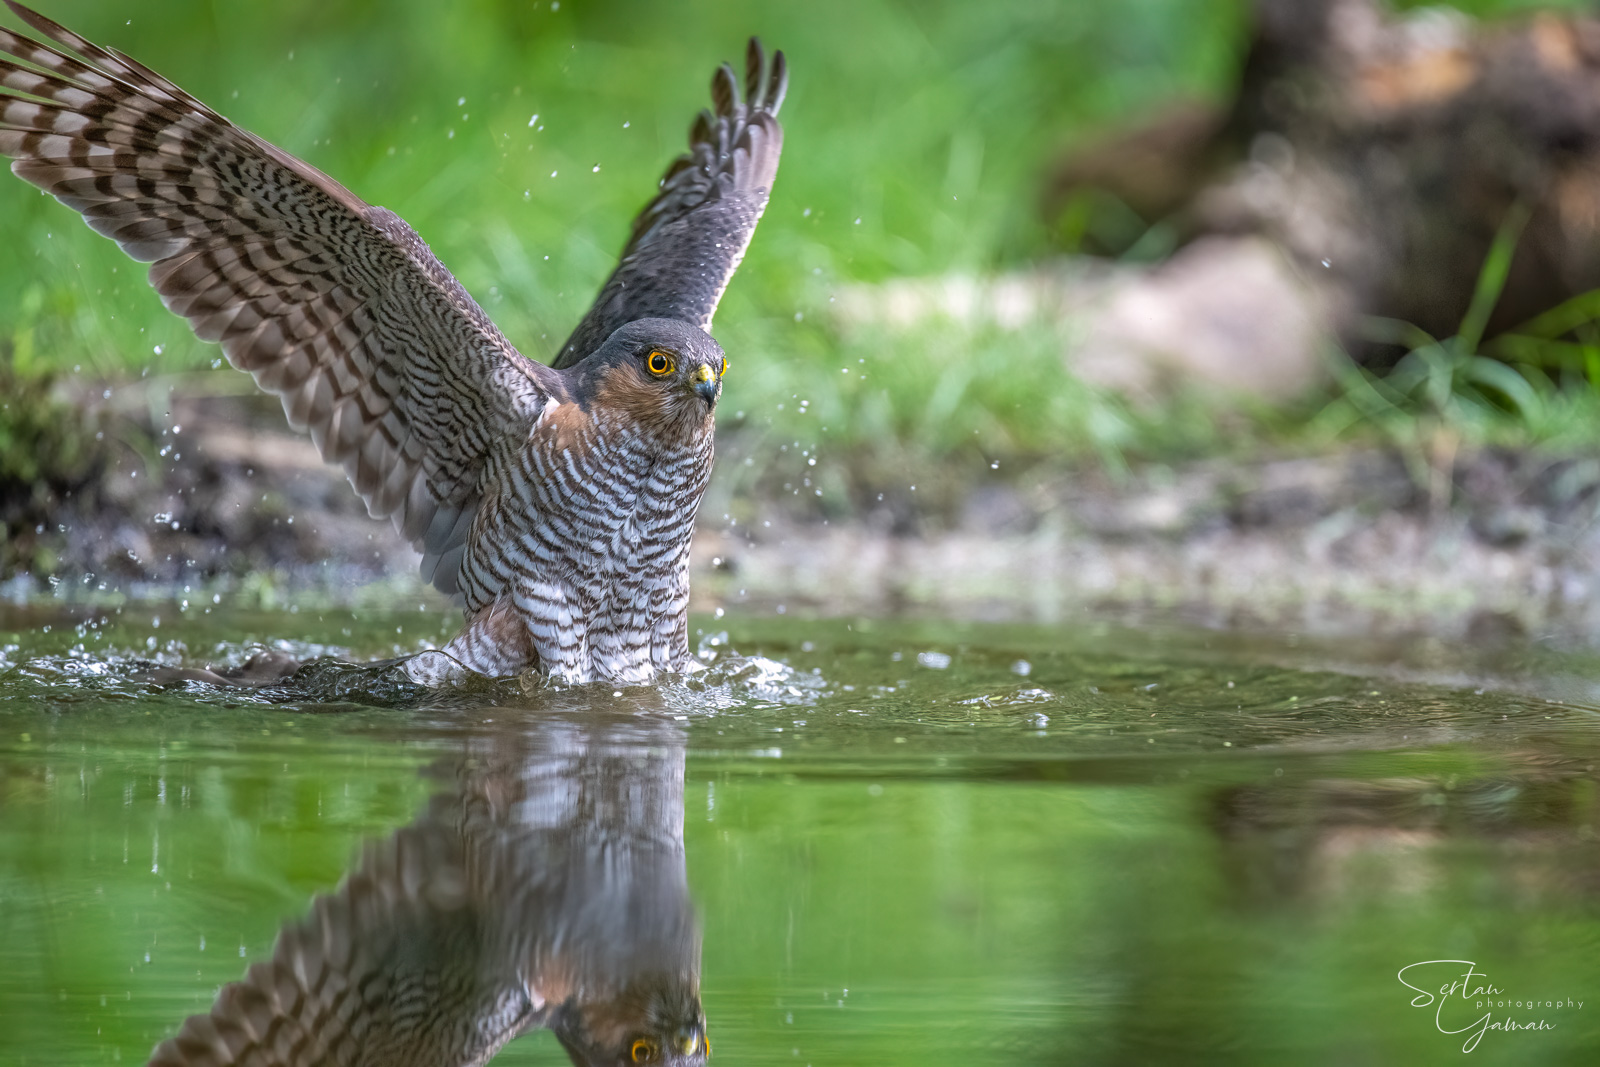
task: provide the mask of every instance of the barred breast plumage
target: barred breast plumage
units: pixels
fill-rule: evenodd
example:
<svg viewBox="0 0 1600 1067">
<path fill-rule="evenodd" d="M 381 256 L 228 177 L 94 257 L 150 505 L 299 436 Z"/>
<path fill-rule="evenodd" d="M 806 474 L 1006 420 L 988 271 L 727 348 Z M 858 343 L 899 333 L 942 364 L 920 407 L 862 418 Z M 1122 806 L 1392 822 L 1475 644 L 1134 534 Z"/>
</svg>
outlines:
<svg viewBox="0 0 1600 1067">
<path fill-rule="evenodd" d="M 465 604 L 467 625 L 444 650 L 466 667 L 500 676 L 536 667 L 571 680 L 641 681 L 687 663 L 688 544 L 713 457 L 714 418 L 727 359 L 706 330 L 767 202 L 783 142 L 777 115 L 788 85 L 785 59 L 750 41 L 743 89 L 727 64 L 712 79 L 713 110 L 702 112 L 690 132 L 690 151 L 673 163 L 635 224 L 617 267 L 551 367 L 520 356 L 418 236 L 395 213 L 365 204 L 329 177 L 238 127 L 147 68 L 8 0 L 9 9 L 56 46 L 0 29 L 0 150 L 16 174 L 51 193 L 150 268 L 150 281 L 169 308 L 281 400 L 291 425 L 308 430 L 325 458 L 340 465 L 374 517 L 389 517 L 423 554 L 423 576 Z"/>
<path fill-rule="evenodd" d="M 573 368 L 578 402 L 548 401 L 524 444 L 495 458 L 493 475 L 503 490 L 480 508 L 459 569 L 470 625 L 445 650 L 463 662 L 491 666 L 490 673 L 503 673 L 534 657 L 549 671 L 574 680 L 646 681 L 657 671 L 679 670 L 687 661 L 688 551 L 697 508 L 711 472 L 713 445 L 711 406 L 726 361 L 713 340 L 673 320 L 641 320 L 616 331 L 597 355 Z M 668 393 L 677 405 L 653 404 L 655 387 L 630 365 L 633 350 L 706 369 L 701 393 Z"/>
</svg>

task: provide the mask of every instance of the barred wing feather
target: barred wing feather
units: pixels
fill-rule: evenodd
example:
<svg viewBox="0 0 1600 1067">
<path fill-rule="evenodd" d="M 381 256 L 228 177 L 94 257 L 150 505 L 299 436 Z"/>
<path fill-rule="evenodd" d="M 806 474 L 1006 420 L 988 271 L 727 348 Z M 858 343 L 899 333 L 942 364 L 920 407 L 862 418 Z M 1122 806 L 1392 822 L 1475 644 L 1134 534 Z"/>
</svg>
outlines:
<svg viewBox="0 0 1600 1067">
<path fill-rule="evenodd" d="M 461 837 L 434 825 L 404 828 L 390 840 L 367 845 L 362 863 L 334 893 L 316 897 L 308 917 L 283 927 L 270 959 L 252 963 L 243 979 L 223 986 L 209 1012 L 194 1015 L 152 1052 L 149 1067 L 433 1067 L 482 1065 L 522 1030 L 540 1019 L 539 1008 L 519 979 L 509 946 L 501 955 L 485 935 L 485 915 L 466 878 Z"/>
<path fill-rule="evenodd" d="M 777 119 L 787 88 L 787 63 L 781 50 L 769 61 L 758 39 L 750 40 L 747 52 L 744 94 L 731 67 L 723 63 L 712 79 L 713 110 L 701 112 L 690 132 L 690 151 L 672 162 L 662 179 L 659 192 L 638 215 L 619 263 L 589 311 L 552 363 L 556 368 L 573 365 L 594 350 L 618 327 L 642 318 L 670 318 L 690 322 L 709 332 L 717 303 L 743 257 L 768 200 L 782 149 L 782 129 Z"/>
<path fill-rule="evenodd" d="M 522 439 L 548 398 L 563 391 L 557 374 L 519 355 L 412 229 L 386 209 L 368 206 L 329 177 L 233 124 L 136 61 L 93 44 L 11 0 L 12 12 L 60 48 L 0 29 L 0 155 L 13 156 L 12 171 L 82 213 L 90 226 L 151 267 L 148 277 L 170 310 L 184 316 L 201 339 L 219 342 L 230 361 L 280 398 L 292 425 L 309 430 L 324 458 L 340 465 L 374 517 L 387 517 L 425 553 L 424 572 L 445 592 L 456 592 L 456 564 L 480 495 L 486 459 L 495 443 Z"/>
</svg>

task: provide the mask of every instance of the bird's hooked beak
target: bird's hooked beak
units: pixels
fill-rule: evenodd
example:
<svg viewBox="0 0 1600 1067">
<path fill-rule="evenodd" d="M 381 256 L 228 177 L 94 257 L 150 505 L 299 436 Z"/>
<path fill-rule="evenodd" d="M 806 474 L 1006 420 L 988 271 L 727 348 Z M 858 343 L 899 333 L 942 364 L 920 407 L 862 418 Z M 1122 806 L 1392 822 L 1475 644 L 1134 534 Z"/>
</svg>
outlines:
<svg viewBox="0 0 1600 1067">
<path fill-rule="evenodd" d="M 720 380 L 710 365 L 702 363 L 693 376 L 694 389 L 709 405 L 714 407 L 720 390 Z"/>
</svg>

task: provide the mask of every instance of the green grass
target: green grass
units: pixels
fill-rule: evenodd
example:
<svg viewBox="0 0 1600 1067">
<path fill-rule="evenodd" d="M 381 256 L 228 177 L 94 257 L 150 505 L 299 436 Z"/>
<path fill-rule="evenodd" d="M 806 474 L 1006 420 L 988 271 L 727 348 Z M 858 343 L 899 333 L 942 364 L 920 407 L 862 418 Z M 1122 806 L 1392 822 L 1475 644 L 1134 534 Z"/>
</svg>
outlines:
<svg viewBox="0 0 1600 1067">
<path fill-rule="evenodd" d="M 1460 445 L 1538 445 L 1550 448 L 1595 447 L 1600 437 L 1600 293 L 1582 294 L 1514 330 L 1485 342 L 1483 332 L 1503 289 L 1529 210 L 1520 202 L 1510 209 L 1482 266 L 1471 303 L 1455 335 L 1440 341 L 1408 323 L 1379 319 L 1369 320 L 1373 340 L 1405 346 L 1406 353 L 1388 372 L 1376 373 L 1341 358 L 1333 368 L 1337 394 L 1310 420 L 1311 439 L 1326 439 L 1353 432 L 1382 437 L 1413 459 L 1414 469 L 1450 462 Z"/>
<path fill-rule="evenodd" d="M 850 283 L 955 270 L 982 272 L 1048 251 L 1035 195 L 1043 165 L 1077 134 L 1180 95 L 1224 91 L 1236 61 L 1240 11 L 1203 0 L 1138 0 L 1114 6 L 1006 0 L 986 5 L 839 0 L 754 7 L 730 4 L 518 3 L 371 3 L 61 3 L 43 3 L 53 18 L 138 57 L 245 126 L 325 170 L 369 201 L 393 208 L 417 228 L 522 350 L 546 359 L 584 310 L 622 245 L 628 223 L 683 140 L 717 61 L 738 58 L 750 32 L 790 54 L 784 165 L 767 216 L 717 318 L 717 333 L 734 358 L 727 405 L 791 437 L 826 423 L 838 438 L 940 450 L 977 435 L 991 452 L 1099 442 L 1122 433 L 1046 352 L 993 337 L 919 335 L 842 341 L 827 314 L 833 294 Z M 134 265 L 62 207 L 16 180 L 0 187 L 0 348 L 22 367 L 115 379 L 206 368 L 220 357 L 163 309 Z M 839 374 L 844 362 L 870 369 L 866 379 Z"/>
<path fill-rule="evenodd" d="M 707 2 L 667 5 L 524 2 L 427 3 L 175 3 L 133 6 L 103 1 L 46 3 L 49 13 L 140 58 L 245 126 L 317 165 L 370 201 L 392 207 L 416 227 L 522 348 L 545 357 L 585 309 L 621 245 L 629 221 L 683 141 L 717 61 L 739 58 L 750 32 L 789 52 L 794 80 L 785 113 L 786 157 L 767 218 L 717 323 L 765 338 L 763 361 L 792 358 L 797 311 L 815 310 L 839 282 L 987 266 L 1043 249 L 1034 193 L 1039 167 L 1079 130 L 1180 93 L 1219 91 L 1234 62 L 1237 13 L 1202 0 L 1138 0 L 1112 9 L 1090 4 L 826 2 L 759 7 Z M 109 374 L 205 366 L 217 353 L 199 344 L 143 290 L 141 271 L 55 204 L 17 182 L 0 193 L 0 297 L 0 336 L 24 337 L 60 365 Z"/>
</svg>

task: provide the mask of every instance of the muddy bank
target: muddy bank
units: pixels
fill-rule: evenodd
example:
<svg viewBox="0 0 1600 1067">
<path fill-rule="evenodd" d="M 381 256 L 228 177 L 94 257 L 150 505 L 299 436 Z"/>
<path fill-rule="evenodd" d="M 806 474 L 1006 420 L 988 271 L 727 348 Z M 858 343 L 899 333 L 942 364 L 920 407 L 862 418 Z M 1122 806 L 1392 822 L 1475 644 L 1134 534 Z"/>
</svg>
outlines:
<svg viewBox="0 0 1600 1067">
<path fill-rule="evenodd" d="M 1098 613 L 1155 612 L 1217 625 L 1292 629 L 1310 633 L 1424 632 L 1446 638 L 1509 639 L 1526 634 L 1600 632 L 1600 458 L 1483 450 L 1430 464 L 1382 450 L 1357 449 L 1316 456 L 1149 467 L 1117 480 L 1100 470 L 1041 465 L 1024 472 L 948 477 L 918 494 L 900 480 L 875 491 L 871 472 L 843 471 L 844 499 L 804 493 L 777 468 L 763 478 L 738 480 L 742 453 L 771 445 L 736 433 L 725 435 L 722 468 L 703 512 L 694 555 L 696 608 L 758 605 L 769 610 L 878 613 L 924 611 L 975 617 L 1067 618 Z M 4 591 L 14 598 L 46 591 L 177 587 L 208 583 L 234 588 L 314 587 L 341 598 L 378 581 L 417 596 L 416 555 L 386 523 L 369 519 L 341 476 L 321 463 L 309 441 L 285 431 L 277 404 L 248 391 L 244 376 L 205 376 L 203 392 L 184 380 L 73 395 L 77 418 L 98 435 L 98 450 L 73 484 L 42 482 L 0 493 L 0 519 L 6 523 Z"/>
<path fill-rule="evenodd" d="M 1554 631 L 1578 635 L 1600 631 L 1600 532 L 1594 521 L 1600 494 L 1600 460 L 1490 452 L 1457 458 L 1452 479 L 1418 478 L 1396 454 L 1352 451 L 1314 457 L 1148 470 L 1119 485 L 1096 472 L 1058 472 L 973 490 L 957 523 L 923 536 L 884 536 L 868 522 L 803 526 L 774 517 L 748 535 L 707 529 L 700 537 L 698 597 L 747 597 L 870 612 L 925 609 L 964 616 L 1060 619 L 1087 614 L 1152 612 L 1213 625 L 1356 634 L 1413 632 L 1491 642 Z M 705 567 L 720 557 L 723 570 Z"/>
<path fill-rule="evenodd" d="M 71 465 L 45 463 L 32 479 L 0 478 L 0 521 L 4 526 L 0 577 L 13 597 L 47 584 L 111 589 L 146 583 L 160 586 L 267 575 L 279 582 L 336 586 L 379 580 L 414 567 L 415 558 L 387 524 L 372 521 L 343 478 L 322 464 L 310 440 L 288 432 L 277 402 L 257 395 L 244 375 L 216 374 L 198 378 L 133 382 L 108 389 L 75 382 L 29 401 L 52 409 L 44 425 L 70 420 L 77 428 Z"/>
</svg>

